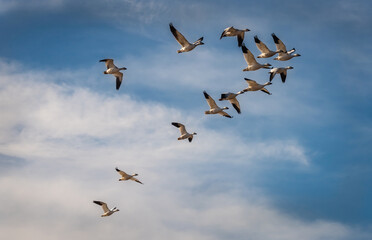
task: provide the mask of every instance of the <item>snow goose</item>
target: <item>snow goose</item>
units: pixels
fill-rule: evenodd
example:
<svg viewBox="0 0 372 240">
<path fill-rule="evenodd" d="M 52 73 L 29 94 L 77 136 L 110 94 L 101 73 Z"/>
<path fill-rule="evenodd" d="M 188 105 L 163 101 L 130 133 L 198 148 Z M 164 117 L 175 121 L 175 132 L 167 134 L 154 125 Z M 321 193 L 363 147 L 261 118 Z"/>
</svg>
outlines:
<svg viewBox="0 0 372 240">
<path fill-rule="evenodd" d="M 273 33 L 272 32 L 272 36 L 274 40 L 276 47 L 277 51 L 281 50 L 281 52 L 279 52 L 278 57 L 274 58 L 274 60 L 285 61 L 286 61 L 294 57 L 298 57 L 302 55 L 298 54 L 291 54 L 296 51 L 295 48 L 294 48 L 289 51 L 286 50 L 286 47 L 282 41 Z"/>
<path fill-rule="evenodd" d="M 231 116 L 222 110 L 229 109 L 228 107 L 224 107 L 222 108 L 218 107 L 214 100 L 208 95 L 206 91 L 203 91 L 205 97 L 208 104 L 210 108 L 210 110 L 206 111 L 205 110 L 205 114 L 219 114 L 226 117 L 231 118 L 233 117 Z"/>
<path fill-rule="evenodd" d="M 241 113 L 240 106 L 240 105 L 236 97 L 241 94 L 245 92 L 243 91 L 241 91 L 237 93 L 232 93 L 230 92 L 226 93 L 222 93 L 220 98 L 219 101 L 228 100 L 239 114 Z"/>
<path fill-rule="evenodd" d="M 203 37 L 200 38 L 192 44 L 188 42 L 186 38 L 174 27 L 172 23 L 170 23 L 169 25 L 172 33 L 177 41 L 182 47 L 181 49 L 177 51 L 178 53 L 187 52 L 188 52 L 194 49 L 196 46 L 205 44 L 201 41 L 203 41 Z"/>
<path fill-rule="evenodd" d="M 221 40 L 224 37 L 230 37 L 237 36 L 238 46 L 241 47 L 244 39 L 245 33 L 246 32 L 251 31 L 248 29 L 242 29 L 244 30 L 237 29 L 232 26 L 225 29 L 224 30 L 220 37 Z"/>
<path fill-rule="evenodd" d="M 248 50 L 244 44 L 243 43 L 242 48 L 243 55 L 248 65 L 248 67 L 242 70 L 245 71 L 254 71 L 259 69 L 262 68 L 270 69 L 271 64 L 267 63 L 263 64 L 259 64 L 255 59 L 252 53 L 251 53 L 249 49 Z"/>
<path fill-rule="evenodd" d="M 268 58 L 273 56 L 277 53 L 282 52 L 282 50 L 272 51 L 261 41 L 259 39 L 256 34 L 256 36 L 254 36 L 254 39 L 257 47 L 261 53 L 261 54 L 256 57 L 258 58 Z"/>
<path fill-rule="evenodd" d="M 116 78 L 116 89 L 119 90 L 121 84 L 123 79 L 123 73 L 120 72 L 120 70 L 124 70 L 128 69 L 124 67 L 122 68 L 118 68 L 118 67 L 114 65 L 114 60 L 112 59 L 103 59 L 98 62 L 105 62 L 107 69 L 107 70 L 102 73 L 107 74 L 113 74 Z"/>
<path fill-rule="evenodd" d="M 281 78 L 283 83 L 285 83 L 286 78 L 287 74 L 287 70 L 289 69 L 293 69 L 293 67 L 292 66 L 288 66 L 284 68 L 274 68 L 269 71 L 270 77 L 270 83 L 276 74 L 280 74 Z"/>
<path fill-rule="evenodd" d="M 93 201 L 93 203 L 97 204 L 101 206 L 102 206 L 104 212 L 105 213 L 101 215 L 101 217 L 105 217 L 109 216 L 118 211 L 120 210 L 115 207 L 111 209 L 109 209 L 106 203 L 101 201 Z"/>
<path fill-rule="evenodd" d="M 195 133 L 195 132 L 191 134 L 187 132 L 184 125 L 180 123 L 174 122 L 172 122 L 172 125 L 178 128 L 179 128 L 181 135 L 178 139 L 179 140 L 188 139 L 190 143 L 193 139 L 193 135 L 197 135 L 197 133 Z"/>
<path fill-rule="evenodd" d="M 125 172 L 120 170 L 117 168 L 115 168 L 117 172 L 121 175 L 121 179 L 120 177 L 119 181 L 123 181 L 130 180 L 135 181 L 141 184 L 144 184 L 141 182 L 136 178 L 133 176 L 138 176 L 138 174 L 128 175 L 130 174 L 125 173 Z"/>
<path fill-rule="evenodd" d="M 265 88 L 265 86 L 273 84 L 271 82 L 267 82 L 264 84 L 259 84 L 255 81 L 247 78 L 244 78 L 246 82 L 247 82 L 249 86 L 245 89 L 243 90 L 244 92 L 251 91 L 258 91 L 260 90 L 270 95 L 272 94 Z"/>
</svg>

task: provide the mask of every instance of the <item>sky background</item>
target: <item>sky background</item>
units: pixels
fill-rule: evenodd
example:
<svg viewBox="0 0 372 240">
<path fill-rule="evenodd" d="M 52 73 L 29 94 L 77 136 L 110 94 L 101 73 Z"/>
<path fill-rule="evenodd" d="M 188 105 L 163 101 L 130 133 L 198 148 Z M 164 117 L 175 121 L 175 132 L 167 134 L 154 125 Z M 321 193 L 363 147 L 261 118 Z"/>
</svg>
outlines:
<svg viewBox="0 0 372 240">
<path fill-rule="evenodd" d="M 120 236 L 130 239 L 190 239 L 314 240 L 363 240 L 372 238 L 372 109 L 371 80 L 372 4 L 370 0 L 348 1 L 178 1 L 158 0 L 154 1 L 118 0 L 96 1 L 48 0 L 0 0 L 0 203 L 0 231 L 4 239 L 116 239 Z M 215 100 L 225 91 L 235 92 L 246 88 L 245 77 L 263 83 L 269 80 L 268 70 L 263 69 L 253 72 L 242 72 L 247 65 L 234 37 L 219 39 L 223 29 L 230 26 L 251 29 L 245 36 L 245 43 L 255 56 L 259 54 L 252 37 L 256 34 L 271 49 L 276 49 L 270 34 L 275 33 L 290 49 L 294 47 L 303 56 L 284 62 L 258 58 L 259 63 L 269 63 L 276 67 L 293 66 L 284 85 L 277 75 L 268 89 L 272 95 L 256 92 L 248 92 L 238 97 L 243 112 L 239 116 L 228 102 L 219 102 L 219 106 L 229 106 L 230 119 L 215 115 L 203 115 L 208 106 L 202 93 L 205 89 Z M 188 53 L 178 54 L 179 45 L 169 30 L 170 21 L 191 42 L 203 36 L 205 44 Z M 106 66 L 98 60 L 112 57 L 117 67 L 127 67 L 120 90 L 115 91 L 115 77 L 103 75 Z M 189 131 L 198 133 L 191 144 L 186 141 L 177 141 L 180 132 L 170 124 L 174 121 L 183 123 Z M 115 166 L 129 173 L 138 173 L 143 185 L 132 182 L 119 182 Z M 102 210 L 92 200 L 101 200 L 121 210 L 108 218 L 101 218 Z"/>
</svg>

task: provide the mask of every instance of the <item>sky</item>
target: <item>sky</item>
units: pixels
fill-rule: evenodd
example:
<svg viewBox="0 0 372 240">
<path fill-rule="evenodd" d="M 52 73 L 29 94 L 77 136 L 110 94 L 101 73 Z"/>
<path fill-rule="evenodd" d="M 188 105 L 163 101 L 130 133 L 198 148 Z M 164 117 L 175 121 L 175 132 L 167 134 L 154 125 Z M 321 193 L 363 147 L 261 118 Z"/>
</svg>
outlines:
<svg viewBox="0 0 372 240">
<path fill-rule="evenodd" d="M 147 239 L 214 240 L 223 239 L 282 240 L 365 240 L 372 238 L 372 148 L 372 109 L 371 80 L 372 3 L 368 0 L 290 1 L 230 1 L 108 0 L 104 1 L 40 0 L 0 0 L 0 203 L 0 231 L 5 239 L 116 239 L 120 236 L 130 239 Z M 243 112 L 238 115 L 228 102 L 217 102 L 221 106 L 228 106 L 232 119 L 203 113 L 209 108 L 202 93 L 205 89 L 216 101 L 222 92 L 237 92 L 247 87 L 244 77 L 263 83 L 269 80 L 268 69 L 243 73 L 246 63 L 234 37 L 219 38 L 223 30 L 229 26 L 251 29 L 245 36 L 245 43 L 255 56 L 259 54 L 252 37 L 256 35 L 271 49 L 276 48 L 270 33 L 275 33 L 290 49 L 294 47 L 301 56 L 285 62 L 258 58 L 259 63 L 269 63 L 276 67 L 294 66 L 283 85 L 278 75 L 267 88 L 273 95 L 257 92 L 248 92 L 238 97 Z M 176 53 L 180 47 L 168 29 L 171 22 L 191 42 L 203 36 L 205 44 L 187 53 Z M 116 91 L 114 77 L 102 74 L 106 67 L 98 60 L 112 57 L 117 67 L 127 67 L 120 90 Z M 177 140 L 179 132 L 170 122 L 183 122 L 189 132 L 198 132 L 192 143 Z M 107 218 L 101 218 L 102 210 L 92 200 L 106 201 L 110 207 L 116 206 L 120 211 Z M 119 182 L 115 167 L 138 176 L 143 185 L 132 182 Z"/>
</svg>

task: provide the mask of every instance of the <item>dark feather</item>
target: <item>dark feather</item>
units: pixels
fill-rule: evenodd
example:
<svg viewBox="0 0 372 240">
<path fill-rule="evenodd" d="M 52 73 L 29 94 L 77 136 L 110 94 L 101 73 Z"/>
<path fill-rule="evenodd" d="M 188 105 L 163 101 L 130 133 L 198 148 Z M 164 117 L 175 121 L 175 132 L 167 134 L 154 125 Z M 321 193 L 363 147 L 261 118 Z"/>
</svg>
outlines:
<svg viewBox="0 0 372 240">
<path fill-rule="evenodd" d="M 254 37 L 255 42 L 259 44 L 261 42 L 258 38 L 257 35 L 255 36 Z"/>
<path fill-rule="evenodd" d="M 203 90 L 203 93 L 206 99 L 209 99 L 210 97 L 205 90 L 204 92 Z"/>
<path fill-rule="evenodd" d="M 221 40 L 224 36 L 225 32 L 224 30 L 220 37 Z"/>
<path fill-rule="evenodd" d="M 273 33 L 271 34 L 275 43 L 275 44 L 279 44 L 279 38 Z"/>
<path fill-rule="evenodd" d="M 232 104 L 233 106 L 240 115 L 241 112 L 239 108 L 236 104 L 232 103 L 234 104 Z"/>
<path fill-rule="evenodd" d="M 103 59 L 98 62 L 105 62 L 109 60 L 110 59 Z"/>
<path fill-rule="evenodd" d="M 248 54 L 248 50 L 244 44 L 242 44 L 242 52 L 246 54 L 247 52 Z"/>
<path fill-rule="evenodd" d="M 238 46 L 241 47 L 244 39 L 240 36 L 240 34 L 237 35 Z"/>
<path fill-rule="evenodd" d="M 94 201 L 92 202 L 101 206 L 103 205 L 103 203 L 99 201 Z"/>
<path fill-rule="evenodd" d="M 270 82 L 271 82 L 275 75 L 273 75 L 275 74 L 271 72 L 270 75 Z"/>
<path fill-rule="evenodd" d="M 188 138 L 189 142 L 193 142 L 192 141 L 193 138 L 189 137 L 191 138 Z"/>
<path fill-rule="evenodd" d="M 281 75 L 282 82 L 285 83 L 286 78 L 286 74 L 284 73 L 279 74 Z"/>
<path fill-rule="evenodd" d="M 116 77 L 116 90 L 120 90 L 119 89 L 121 85 L 121 82 L 119 77 Z"/>
<path fill-rule="evenodd" d="M 228 95 L 229 94 L 221 94 L 221 99 L 218 100 L 221 101 L 225 99 Z"/>
<path fill-rule="evenodd" d="M 175 122 L 172 122 L 171 124 L 176 127 L 179 128 L 180 127 L 179 123 Z"/>
</svg>

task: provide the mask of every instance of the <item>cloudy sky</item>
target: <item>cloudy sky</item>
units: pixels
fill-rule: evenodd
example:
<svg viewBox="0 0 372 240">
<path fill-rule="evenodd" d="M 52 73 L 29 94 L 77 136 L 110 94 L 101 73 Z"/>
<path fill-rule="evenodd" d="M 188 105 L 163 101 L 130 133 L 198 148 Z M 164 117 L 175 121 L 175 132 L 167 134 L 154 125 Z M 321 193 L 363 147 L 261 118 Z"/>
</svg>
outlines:
<svg viewBox="0 0 372 240">
<path fill-rule="evenodd" d="M 4 239 L 64 240 L 69 239 L 145 239 L 213 240 L 232 239 L 273 240 L 366 240 L 372 237 L 372 147 L 372 108 L 371 81 L 372 4 L 369 0 L 309 1 L 248 1 L 92 0 L 0 0 L 0 203 L 0 232 Z M 274 66 L 293 66 L 284 85 L 277 76 L 268 88 L 272 96 L 256 91 L 239 96 L 243 112 L 239 116 L 232 107 L 228 112 L 235 117 L 231 119 L 203 114 L 209 108 L 202 93 L 205 89 L 215 100 L 223 92 L 241 90 L 247 86 L 244 77 L 263 82 L 268 81 L 268 71 L 242 72 L 246 65 L 235 38 L 218 39 L 221 33 L 228 26 L 252 29 L 246 35 L 245 43 L 255 56 L 259 54 L 253 40 L 255 34 L 271 48 L 275 47 L 270 34 L 274 32 L 290 48 L 294 47 L 302 56 L 286 62 L 278 62 L 271 59 L 259 59 L 261 63 L 269 62 Z M 188 53 L 177 54 L 179 46 L 169 31 L 170 21 L 192 42 L 203 35 L 205 44 Z M 117 66 L 127 68 L 121 90 L 115 91 L 115 78 L 103 74 L 105 64 L 97 62 L 103 58 L 114 58 Z M 177 141 L 179 131 L 171 125 L 172 120 L 184 123 L 189 131 L 198 133 L 193 142 Z M 143 185 L 132 182 L 119 182 L 115 167 L 137 174 Z M 92 200 L 106 201 L 110 207 L 118 207 L 121 211 L 108 218 L 101 218 L 101 210 Z"/>
</svg>

